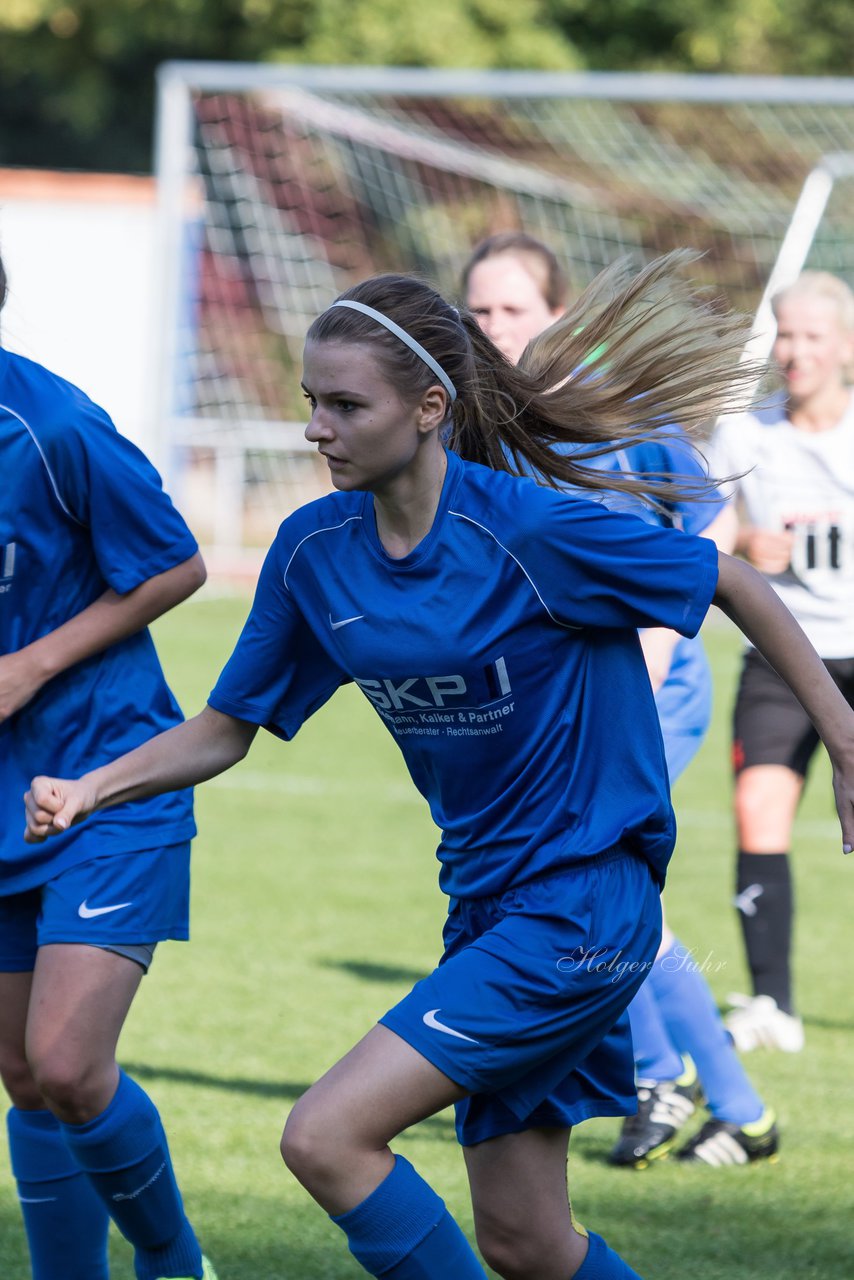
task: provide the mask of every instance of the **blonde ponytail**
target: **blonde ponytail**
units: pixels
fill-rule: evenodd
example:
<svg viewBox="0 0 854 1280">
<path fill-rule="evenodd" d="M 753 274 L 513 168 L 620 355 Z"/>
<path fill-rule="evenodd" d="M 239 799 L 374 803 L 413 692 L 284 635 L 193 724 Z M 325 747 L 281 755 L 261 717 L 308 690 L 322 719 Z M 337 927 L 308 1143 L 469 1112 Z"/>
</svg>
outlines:
<svg viewBox="0 0 854 1280">
<path fill-rule="evenodd" d="M 605 474 L 584 462 L 637 442 L 685 433 L 700 439 L 721 412 L 748 406 L 757 369 L 739 362 L 748 330 L 745 322 L 717 304 L 681 274 L 696 255 L 679 250 L 657 260 L 634 276 L 623 261 L 601 273 L 562 317 L 529 344 L 516 367 L 499 357 L 473 317 L 467 317 L 466 327 L 475 352 L 478 377 L 454 415 L 453 446 L 465 456 L 497 468 L 525 473 L 534 471 L 545 483 L 627 491 L 653 497 L 698 496 L 709 488 L 694 481 L 679 491 L 679 476 L 650 478 L 628 472 Z M 568 454 L 560 446 L 577 446 Z"/>
</svg>

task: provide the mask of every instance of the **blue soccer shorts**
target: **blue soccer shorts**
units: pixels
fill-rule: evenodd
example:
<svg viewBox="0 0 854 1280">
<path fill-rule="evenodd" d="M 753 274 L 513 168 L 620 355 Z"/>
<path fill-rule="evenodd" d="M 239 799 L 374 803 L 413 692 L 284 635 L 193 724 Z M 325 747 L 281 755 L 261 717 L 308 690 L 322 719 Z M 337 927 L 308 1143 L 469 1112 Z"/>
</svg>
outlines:
<svg viewBox="0 0 854 1280">
<path fill-rule="evenodd" d="M 751 649 L 745 655 L 733 715 L 733 755 L 736 774 L 749 767 L 764 765 L 782 765 L 805 779 L 813 757 L 820 743 L 820 738 L 807 714 L 786 683 L 756 650 Z M 823 659 L 825 666 L 850 706 L 854 707 L 854 658 Z"/>
<path fill-rule="evenodd" d="M 661 935 L 660 887 L 645 860 L 622 851 L 611 852 L 491 898 L 452 900 L 444 932 L 445 952 L 439 966 L 380 1020 L 471 1095 L 457 1105 L 457 1137 L 464 1146 L 537 1127 L 567 1127 L 590 1117 L 628 1115 L 637 1109 L 632 1044 L 626 1008 L 654 962 Z"/>
<path fill-rule="evenodd" d="M 39 887 L 0 897 L 0 972 L 27 972 L 33 969 L 38 948 L 51 943 L 85 944 L 119 951 L 138 959 L 132 948 L 166 939 L 187 940 L 189 933 L 190 842 L 136 852 L 97 857 L 71 867 Z"/>
<path fill-rule="evenodd" d="M 672 785 L 682 774 L 698 752 L 704 741 L 704 733 L 677 731 L 670 731 L 666 725 L 662 723 L 662 734 L 669 779 Z"/>
<path fill-rule="evenodd" d="M 666 681 L 656 694 L 656 703 L 661 729 L 669 778 L 671 786 L 683 772 L 702 746 L 711 720 L 712 701 L 711 694 L 711 681 L 703 681 L 695 687 L 687 686 L 683 680 Z"/>
</svg>

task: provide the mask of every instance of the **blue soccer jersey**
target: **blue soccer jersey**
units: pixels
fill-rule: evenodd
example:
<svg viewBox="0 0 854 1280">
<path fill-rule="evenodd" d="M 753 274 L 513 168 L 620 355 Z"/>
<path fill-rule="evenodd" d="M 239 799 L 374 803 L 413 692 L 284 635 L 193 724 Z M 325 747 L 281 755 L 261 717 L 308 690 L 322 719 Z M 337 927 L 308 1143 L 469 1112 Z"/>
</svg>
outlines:
<svg viewBox="0 0 854 1280">
<path fill-rule="evenodd" d="M 107 416 L 80 391 L 33 362 L 0 350 L 0 464 L 6 480 L 0 492 L 0 654 L 13 654 L 75 616 L 110 588 L 122 594 L 193 556 L 198 545 L 162 489 L 158 475 L 143 454 L 117 432 Z M 34 774 L 74 777 L 105 763 L 181 720 L 181 713 L 165 681 L 150 635 L 143 630 L 51 679 L 28 704 L 0 726 L 3 820 L 0 836 L 0 894 L 12 893 L 41 884 L 62 870 L 96 856 L 180 843 L 194 835 L 191 792 L 176 793 L 111 808 L 41 845 L 25 845 L 22 796 Z"/>
<path fill-rule="evenodd" d="M 701 640 L 697 637 L 679 639 L 674 649 L 667 678 L 656 693 L 656 702 L 665 736 L 689 733 L 701 736 L 707 728 L 711 713 L 711 675 Z M 657 480 L 677 475 L 691 493 L 692 484 L 705 484 L 707 477 L 701 459 L 686 437 L 668 433 L 657 440 L 645 441 L 592 460 L 587 464 L 604 471 L 642 473 Z M 708 494 L 699 489 L 694 497 L 683 497 L 653 505 L 635 496 L 614 492 L 601 495 L 601 500 L 612 509 L 632 512 L 651 524 L 678 528 L 695 535 L 702 534 L 723 509 L 724 499 L 717 489 Z"/>
<path fill-rule="evenodd" d="M 486 896 L 621 845 L 644 855 L 661 881 L 676 837 L 658 719 L 636 632 L 637 627 L 664 626 L 695 634 L 710 603 L 717 579 L 716 550 L 711 542 L 651 524 L 449 455 L 447 475 L 431 531 L 407 557 L 393 560 L 379 542 L 370 494 L 337 493 L 304 507 L 283 523 L 265 562 L 249 620 L 209 700 L 212 707 L 289 739 L 342 682 L 355 680 L 395 739 L 441 833 L 441 887 L 454 897 Z"/>
</svg>

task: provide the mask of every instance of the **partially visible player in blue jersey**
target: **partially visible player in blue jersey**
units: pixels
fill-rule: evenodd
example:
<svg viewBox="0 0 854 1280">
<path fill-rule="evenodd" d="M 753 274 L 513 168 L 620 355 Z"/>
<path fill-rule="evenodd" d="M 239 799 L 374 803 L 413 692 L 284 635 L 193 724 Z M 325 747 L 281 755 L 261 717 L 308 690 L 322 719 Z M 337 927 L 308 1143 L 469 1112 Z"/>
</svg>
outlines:
<svg viewBox="0 0 854 1280">
<path fill-rule="evenodd" d="M 750 566 L 720 554 L 710 540 L 654 526 L 512 473 L 532 469 L 593 489 L 661 490 L 654 481 L 599 472 L 553 446 L 576 441 L 607 450 L 630 435 L 648 439 L 664 420 L 695 424 L 731 395 L 740 333 L 730 319 L 701 304 L 667 259 L 627 282 L 610 272 L 528 350 L 525 369 L 505 361 L 468 312 L 461 315 L 428 285 L 404 276 L 381 276 L 351 288 L 315 321 L 307 334 L 303 380 L 312 415 L 305 434 L 326 459 L 336 491 L 286 518 L 265 561 L 250 618 L 203 712 L 84 778 L 35 777 L 27 798 L 28 839 L 41 841 L 114 804 L 190 785 L 223 771 L 245 755 L 260 725 L 286 740 L 345 682 L 355 681 L 395 739 L 440 831 L 440 883 L 450 898 L 442 962 L 296 1103 L 281 1139 L 285 1162 L 341 1229 L 363 1269 L 386 1280 L 484 1280 L 484 1269 L 439 1196 L 389 1144 L 405 1129 L 454 1102 L 471 1188 L 478 1241 L 488 1264 L 508 1280 L 630 1280 L 636 1273 L 599 1237 L 575 1224 L 568 1205 L 566 1165 L 570 1126 L 593 1115 L 626 1115 L 635 1105 L 634 1073 L 626 1008 L 657 951 L 661 935 L 660 894 L 675 835 L 659 722 L 636 631 L 660 625 L 693 635 L 713 598 L 742 626 L 802 700 L 831 751 L 845 846 L 854 845 L 854 714 L 777 595 Z M 609 375 L 567 376 L 604 340 L 609 342 Z"/>
<path fill-rule="evenodd" d="M 679 1159 L 717 1167 L 773 1157 L 779 1147 L 775 1118 L 753 1087 L 734 1049 L 705 978 L 690 951 L 664 923 L 660 953 L 629 1008 L 638 1083 L 638 1113 L 627 1118 L 609 1158 L 615 1165 L 642 1168 L 673 1150 L 680 1131 L 694 1113 L 698 1076 L 710 1115 L 704 1126 L 679 1148 Z M 529 342 L 565 312 L 569 285 L 556 256 L 546 244 L 522 231 L 495 234 L 477 244 L 463 270 L 462 283 L 467 305 L 508 360 L 518 362 Z M 670 432 L 658 439 L 635 444 L 590 461 L 604 471 L 646 474 L 660 479 L 675 473 L 697 491 L 652 505 L 632 495 L 603 493 L 600 498 L 612 508 L 632 511 L 644 520 L 712 538 L 721 550 L 732 551 L 736 532 L 736 515 L 717 493 L 703 492 L 704 466 L 688 440 Z M 672 784 L 693 759 L 707 733 L 712 711 L 712 677 L 700 637 L 680 637 L 675 631 L 658 628 L 642 631 L 641 640 L 661 725 L 669 776 Z"/>
<path fill-rule="evenodd" d="M 107 1239 L 110 1216 L 134 1247 L 138 1280 L 213 1276 L 182 1206 L 160 1117 L 152 1100 L 116 1063 L 116 1040 L 159 940 L 187 937 L 190 840 L 195 831 L 189 790 L 115 808 L 45 846 L 25 843 L 18 809 L 34 768 L 49 759 L 53 770 L 79 773 L 183 720 L 163 675 L 146 625 L 198 589 L 206 575 L 194 538 L 162 489 L 155 470 L 83 393 L 39 365 L 0 348 L 0 733 L 3 819 L 0 829 L 0 1075 L 13 1105 L 7 1116 L 10 1156 L 28 1240 L 33 1280 L 108 1280 Z"/>
</svg>

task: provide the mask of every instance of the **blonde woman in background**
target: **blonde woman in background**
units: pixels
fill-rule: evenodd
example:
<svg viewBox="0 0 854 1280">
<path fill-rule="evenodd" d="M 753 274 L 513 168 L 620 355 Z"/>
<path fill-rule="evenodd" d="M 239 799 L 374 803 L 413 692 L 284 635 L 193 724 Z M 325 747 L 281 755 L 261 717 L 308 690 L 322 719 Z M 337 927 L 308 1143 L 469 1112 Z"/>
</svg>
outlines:
<svg viewBox="0 0 854 1280">
<path fill-rule="evenodd" d="M 784 394 L 764 407 L 723 422 L 716 434 L 709 460 L 716 474 L 742 476 L 732 488 L 741 516 L 736 549 L 764 575 L 804 629 L 848 702 L 854 706 L 854 399 L 848 382 L 854 357 L 854 296 L 845 282 L 825 272 L 806 272 L 773 299 L 776 328 L 773 356 Z M 794 1004 L 791 969 L 793 898 L 789 853 L 794 819 L 809 765 L 820 741 L 815 728 L 775 672 L 752 647 L 746 651 L 734 714 L 733 749 L 738 850 L 736 898 L 754 994 L 732 998 L 737 1007 L 726 1020 L 739 1050 L 761 1047 L 796 1052 L 804 1045 L 803 1025 Z"/>
</svg>

